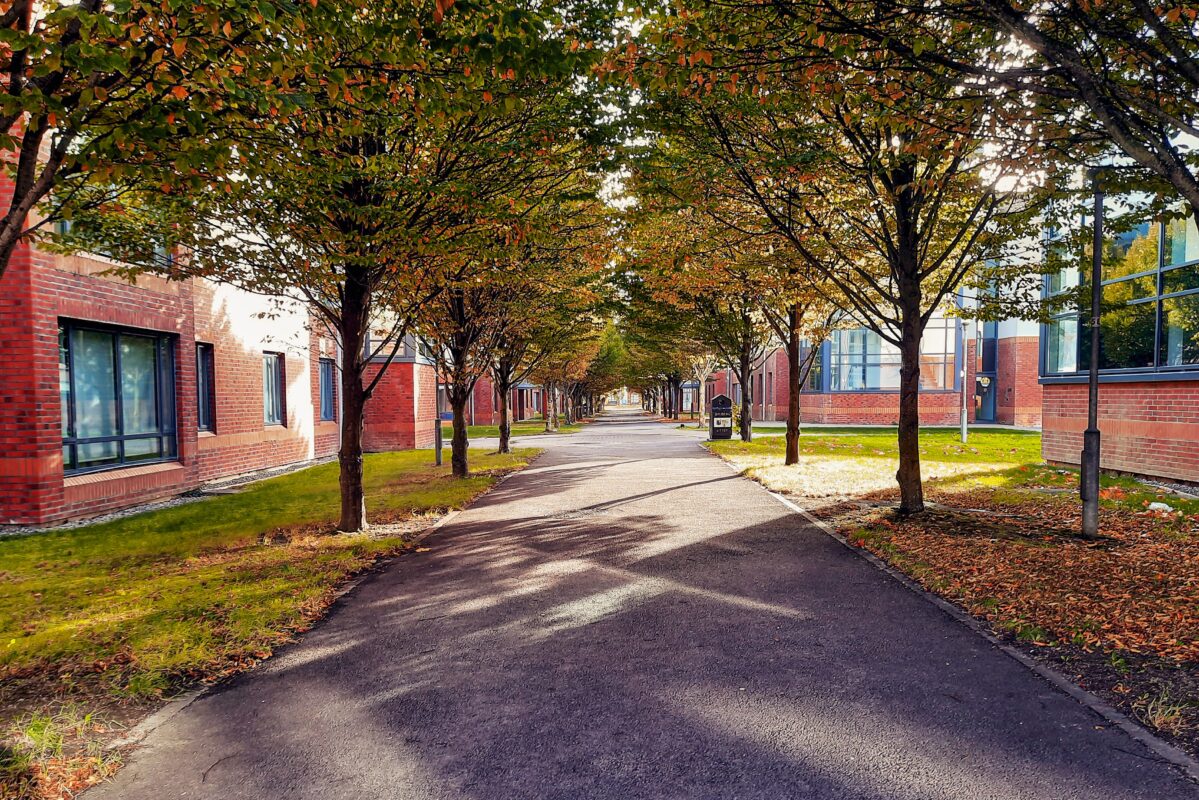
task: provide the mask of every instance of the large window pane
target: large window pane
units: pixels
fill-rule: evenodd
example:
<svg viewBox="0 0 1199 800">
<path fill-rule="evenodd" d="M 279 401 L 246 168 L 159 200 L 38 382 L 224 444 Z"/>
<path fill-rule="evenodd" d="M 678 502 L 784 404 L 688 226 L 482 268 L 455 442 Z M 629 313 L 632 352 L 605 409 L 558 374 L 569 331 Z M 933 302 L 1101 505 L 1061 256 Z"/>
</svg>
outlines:
<svg viewBox="0 0 1199 800">
<path fill-rule="evenodd" d="M 944 390 L 952 387 L 952 364 L 940 356 L 922 356 L 920 368 L 921 375 L 920 380 L 921 388 L 927 390 Z"/>
<path fill-rule="evenodd" d="M 1158 269 L 1158 246 L 1160 227 L 1159 223 L 1141 222 L 1131 223 L 1119 220 L 1112 220 L 1112 233 L 1105 243 L 1102 278 L 1105 281 Z"/>
<path fill-rule="evenodd" d="M 1165 243 L 1165 264 L 1169 266 L 1188 263 L 1199 260 L 1199 231 L 1196 227 L 1194 216 L 1183 219 L 1173 219 L 1166 224 Z"/>
<path fill-rule="evenodd" d="M 868 364 L 865 373 L 866 389 L 898 389 L 900 382 L 900 368 L 898 364 Z"/>
<path fill-rule="evenodd" d="M 215 388 L 214 365 L 214 349 L 211 344 L 200 343 L 196 345 L 197 393 L 197 426 L 200 431 L 213 431 L 215 427 Z"/>
<path fill-rule="evenodd" d="M 1051 374 L 1071 373 L 1078 370 L 1078 339 L 1079 321 L 1075 316 L 1053 320 L 1046 328 L 1046 373 Z"/>
<path fill-rule="evenodd" d="M 77 445 L 77 457 L 76 462 L 79 469 L 119 463 L 119 443 L 115 441 L 106 441 L 81 444 Z"/>
<path fill-rule="evenodd" d="M 1102 315 L 1100 330 L 1101 336 L 1100 369 L 1129 369 L 1153 367 L 1155 363 L 1156 302 L 1149 302 L 1123 306 L 1118 309 L 1106 312 Z M 1083 350 L 1088 353 L 1089 337 L 1084 337 Z M 1109 302 L 1105 288 L 1105 303 Z"/>
<path fill-rule="evenodd" d="M 1162 366 L 1176 366 L 1199 364 L 1199 293 L 1179 297 L 1169 298 L 1162 301 Z"/>
<path fill-rule="evenodd" d="M 1157 296 L 1157 272 L 1153 274 L 1127 279 L 1113 283 L 1105 284 L 1102 289 L 1105 303 L 1123 303 L 1152 298 Z"/>
<path fill-rule="evenodd" d="M 120 339 L 122 416 L 124 436 L 156 432 L 159 428 L 157 388 L 157 344 L 155 339 L 141 336 L 122 335 Z"/>
<path fill-rule="evenodd" d="M 335 373 L 333 360 L 321 359 L 319 363 L 320 371 L 319 377 L 320 383 L 320 420 L 334 420 L 335 412 L 335 398 L 334 379 Z"/>
<path fill-rule="evenodd" d="M 63 399 L 63 441 L 64 471 L 94 469 L 147 460 L 158 460 L 174 453 L 175 447 L 173 418 L 173 355 L 168 337 L 122 331 L 93 329 L 64 322 L 60 327 L 60 395 Z"/>
<path fill-rule="evenodd" d="M 114 336 L 110 333 L 87 330 L 77 330 L 74 337 L 71 360 L 75 383 L 75 436 L 82 439 L 114 436 L 118 434 L 114 350 Z"/>
<path fill-rule="evenodd" d="M 1162 277 L 1162 294 L 1170 294 L 1199 289 L 1199 267 L 1192 266 L 1164 271 Z"/>
<path fill-rule="evenodd" d="M 130 439 L 125 441 L 125 461 L 151 460 L 163 457 L 161 439 L 156 437 L 147 439 Z"/>
</svg>

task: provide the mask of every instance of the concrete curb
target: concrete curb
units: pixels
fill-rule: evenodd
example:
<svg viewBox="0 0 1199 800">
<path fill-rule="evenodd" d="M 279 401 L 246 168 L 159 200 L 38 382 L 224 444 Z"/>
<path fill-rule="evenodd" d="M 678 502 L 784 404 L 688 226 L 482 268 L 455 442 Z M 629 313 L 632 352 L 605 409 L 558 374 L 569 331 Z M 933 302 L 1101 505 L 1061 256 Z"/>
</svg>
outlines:
<svg viewBox="0 0 1199 800">
<path fill-rule="evenodd" d="M 224 681 L 190 690 L 175 698 L 128 730 L 125 736 L 105 746 L 105 750 L 111 752 L 131 747 L 141 743 L 151 733 L 171 720 L 195 702 L 221 686 Z M 525 470 L 541 457 L 543 450 L 528 460 L 525 466 L 500 476 L 494 484 L 478 495 L 462 508 L 452 510 L 411 538 L 414 545 L 423 541 L 514 475 Z M 362 573 L 353 578 L 334 594 L 330 607 L 344 598 L 365 581 L 385 569 L 411 550 L 406 551 L 379 561 Z M 329 613 L 317 620 L 318 624 L 328 618 Z M 258 668 L 256 663 L 247 672 Z"/>
<path fill-rule="evenodd" d="M 209 685 L 200 688 L 191 690 L 170 701 L 164 706 L 128 730 L 124 737 L 105 746 L 105 751 L 114 751 L 124 749 L 138 744 L 152 732 L 172 719 L 213 688 Z"/>
<path fill-rule="evenodd" d="M 782 505 L 839 543 L 848 550 L 988 641 L 993 646 L 1091 710 L 1113 726 L 1117 727 L 1144 746 L 1161 760 L 1177 768 L 1192 782 L 1199 783 L 1199 762 L 1181 749 L 1165 741 L 1096 695 L 1080 687 L 1062 673 L 1037 661 L 1025 653 L 997 638 L 982 622 L 951 602 L 929 591 L 908 576 L 865 549 L 854 546 L 827 524 L 785 496 L 770 489 L 760 482 L 749 477 L 731 463 L 700 443 L 700 447 L 726 465 L 732 471 L 755 485 Z"/>
</svg>

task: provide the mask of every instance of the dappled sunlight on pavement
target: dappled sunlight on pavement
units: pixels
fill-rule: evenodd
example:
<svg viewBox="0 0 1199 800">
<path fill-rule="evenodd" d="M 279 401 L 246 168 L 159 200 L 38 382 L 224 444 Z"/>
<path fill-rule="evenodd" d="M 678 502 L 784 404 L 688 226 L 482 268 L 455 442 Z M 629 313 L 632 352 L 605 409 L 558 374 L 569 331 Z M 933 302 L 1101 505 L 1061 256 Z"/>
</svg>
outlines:
<svg viewBox="0 0 1199 800">
<path fill-rule="evenodd" d="M 94 798 L 398 798 L 403 800 L 575 798 L 812 798 L 945 799 L 1111 798 L 1154 800 L 1194 797 L 1193 787 L 1127 737 L 919 597 L 882 574 L 702 449 L 689 437 L 632 414 L 610 417 L 548 444 L 546 453 L 425 541 L 426 551 L 404 557 L 354 590 L 319 627 L 264 667 L 204 697 L 152 734 L 115 781 L 88 794 Z"/>
</svg>

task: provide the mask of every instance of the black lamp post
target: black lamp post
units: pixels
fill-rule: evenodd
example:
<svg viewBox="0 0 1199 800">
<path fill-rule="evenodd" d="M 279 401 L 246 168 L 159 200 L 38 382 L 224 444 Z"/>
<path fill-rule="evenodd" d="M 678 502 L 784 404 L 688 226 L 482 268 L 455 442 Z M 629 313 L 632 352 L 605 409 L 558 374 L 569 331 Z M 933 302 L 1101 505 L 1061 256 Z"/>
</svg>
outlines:
<svg viewBox="0 0 1199 800">
<path fill-rule="evenodd" d="M 1100 168 L 1093 168 L 1088 171 L 1094 193 L 1093 245 L 1090 284 L 1091 288 L 1090 331 L 1090 358 L 1088 380 L 1088 426 L 1083 435 L 1083 446 L 1081 461 L 1082 534 L 1084 538 L 1096 538 L 1098 534 L 1101 436 L 1098 426 L 1098 384 L 1100 337 L 1104 209 L 1104 193 L 1100 179 Z"/>
</svg>

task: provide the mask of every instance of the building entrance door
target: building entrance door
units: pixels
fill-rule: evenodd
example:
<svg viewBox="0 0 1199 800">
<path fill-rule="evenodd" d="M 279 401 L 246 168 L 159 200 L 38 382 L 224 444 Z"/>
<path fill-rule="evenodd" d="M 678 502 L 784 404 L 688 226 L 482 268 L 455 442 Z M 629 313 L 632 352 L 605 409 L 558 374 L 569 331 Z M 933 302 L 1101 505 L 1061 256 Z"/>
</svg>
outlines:
<svg viewBox="0 0 1199 800">
<path fill-rule="evenodd" d="M 975 401 L 976 405 L 975 414 L 976 422 L 996 422 L 996 387 L 997 383 L 994 376 L 979 375 L 976 379 Z"/>
</svg>

